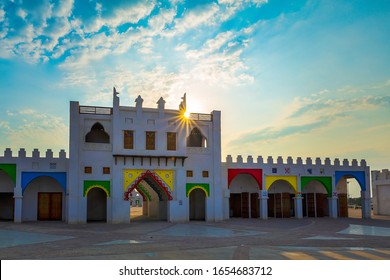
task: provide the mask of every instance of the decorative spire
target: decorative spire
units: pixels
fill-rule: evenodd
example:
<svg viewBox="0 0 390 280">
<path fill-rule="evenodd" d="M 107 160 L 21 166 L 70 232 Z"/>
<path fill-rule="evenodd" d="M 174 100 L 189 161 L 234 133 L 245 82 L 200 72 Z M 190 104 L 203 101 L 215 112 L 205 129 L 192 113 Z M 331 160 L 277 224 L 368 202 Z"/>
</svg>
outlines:
<svg viewBox="0 0 390 280">
<path fill-rule="evenodd" d="M 165 105 L 166 101 L 162 98 L 164 97 L 159 97 L 161 98 L 157 101 L 158 107 L 158 109 L 164 109 L 165 107 Z"/>
<path fill-rule="evenodd" d="M 140 95 L 139 95 L 135 101 L 136 103 L 136 107 L 137 107 L 141 108 L 142 106 L 143 100 Z"/>
<path fill-rule="evenodd" d="M 182 98 L 181 98 L 182 100 L 179 106 L 179 111 L 184 112 L 186 112 L 186 94 L 185 92 Z"/>
</svg>

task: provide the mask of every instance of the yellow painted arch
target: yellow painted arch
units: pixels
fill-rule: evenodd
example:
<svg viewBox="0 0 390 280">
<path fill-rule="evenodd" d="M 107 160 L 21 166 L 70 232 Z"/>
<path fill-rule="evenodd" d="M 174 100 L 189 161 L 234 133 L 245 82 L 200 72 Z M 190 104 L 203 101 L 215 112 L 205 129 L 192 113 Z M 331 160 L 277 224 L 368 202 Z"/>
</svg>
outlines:
<svg viewBox="0 0 390 280">
<path fill-rule="evenodd" d="M 280 180 L 282 180 L 288 182 L 294 190 L 296 194 L 297 192 L 298 194 L 298 186 L 297 177 L 295 176 L 266 176 L 266 190 L 268 191 L 272 184 L 277 181 Z"/>
<path fill-rule="evenodd" d="M 196 189 L 200 189 L 204 191 L 206 195 L 206 197 L 209 197 L 209 193 L 207 189 L 201 186 L 195 186 L 190 189 L 189 190 L 187 196 L 188 197 L 190 197 L 190 193 Z"/>
<path fill-rule="evenodd" d="M 102 186 L 98 185 L 94 185 L 89 187 L 88 187 L 86 191 L 85 192 L 85 197 L 87 197 L 90 190 L 94 188 L 98 188 L 102 190 L 106 193 L 107 197 L 109 197 L 110 196 L 108 191 Z"/>
</svg>

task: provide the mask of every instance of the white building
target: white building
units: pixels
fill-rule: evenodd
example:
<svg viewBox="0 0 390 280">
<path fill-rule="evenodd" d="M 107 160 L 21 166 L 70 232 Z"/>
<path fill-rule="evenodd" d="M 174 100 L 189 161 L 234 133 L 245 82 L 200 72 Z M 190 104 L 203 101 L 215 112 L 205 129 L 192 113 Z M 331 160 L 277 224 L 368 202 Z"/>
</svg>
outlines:
<svg viewBox="0 0 390 280">
<path fill-rule="evenodd" d="M 338 159 L 331 163 L 329 158 L 324 160 L 307 158 L 304 164 L 301 158 L 294 160 L 290 157 L 285 161 L 280 157 L 275 160 L 268 156 L 266 163 L 260 156 L 255 163 L 251 155 L 245 163 L 240 155 L 235 162 L 229 155 L 225 162 L 221 162 L 221 113 L 215 110 L 209 114 L 191 114 L 188 118 L 184 116 L 186 105 L 185 94 L 178 110 L 166 109 L 164 100 L 160 97 L 155 108 L 144 108 L 142 97 L 137 97 L 135 107 L 120 105 L 118 94 L 114 88 L 112 107 L 94 107 L 81 105 L 77 102 L 70 102 L 70 137 L 69 160 L 63 150 L 56 159 L 49 149 L 43 158 L 37 149 L 33 151 L 32 157 L 27 157 L 23 148 L 16 157 L 12 156 L 12 150 L 6 149 L 0 160 L 0 218 L 17 222 L 40 220 L 63 220 L 69 223 L 85 223 L 91 221 L 105 221 L 109 223 L 130 223 L 130 193 L 135 189 L 143 196 L 143 215 L 156 219 L 177 222 L 195 220 L 218 221 L 235 217 L 268 219 L 268 217 L 295 218 L 328 216 L 333 218 L 347 216 L 347 178 L 355 178 L 361 187 L 362 207 L 362 217 L 370 218 L 370 191 L 369 168 L 364 160 L 360 162 L 344 160 L 341 164 Z"/>
<path fill-rule="evenodd" d="M 377 215 L 390 215 L 390 173 L 388 169 L 384 169 L 381 171 L 372 171 L 372 186 L 373 198 L 372 198 L 374 214 Z"/>
</svg>

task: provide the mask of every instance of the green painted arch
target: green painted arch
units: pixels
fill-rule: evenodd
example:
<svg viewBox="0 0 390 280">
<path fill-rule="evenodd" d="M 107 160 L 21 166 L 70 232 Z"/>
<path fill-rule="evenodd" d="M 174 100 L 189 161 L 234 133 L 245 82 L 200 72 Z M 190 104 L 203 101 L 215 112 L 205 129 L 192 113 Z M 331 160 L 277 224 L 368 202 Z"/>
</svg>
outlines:
<svg viewBox="0 0 390 280">
<path fill-rule="evenodd" d="M 110 181 L 101 181 L 88 180 L 84 181 L 84 197 L 86 197 L 89 191 L 94 188 L 96 187 L 101 189 L 106 192 L 108 198 L 109 196 L 110 198 Z"/>
<path fill-rule="evenodd" d="M 145 197 L 147 197 L 148 201 L 152 201 L 152 197 L 145 187 L 140 184 L 142 183 L 139 183 L 137 187 L 136 187 L 141 194 L 142 195 Z"/>
<path fill-rule="evenodd" d="M 201 189 L 205 192 L 207 197 L 209 197 L 210 191 L 209 184 L 202 183 L 196 184 L 198 183 L 187 183 L 186 186 L 186 195 L 188 198 L 190 194 L 193 190 L 197 189 Z"/>
<path fill-rule="evenodd" d="M 0 164 L 0 170 L 2 170 L 7 174 L 10 176 L 14 183 L 16 183 L 16 164 Z"/>
<path fill-rule="evenodd" d="M 301 179 L 301 190 L 303 191 L 306 186 L 312 181 L 317 181 L 321 183 L 325 188 L 329 197 L 333 196 L 332 195 L 332 177 L 328 176 L 302 176 Z"/>
</svg>

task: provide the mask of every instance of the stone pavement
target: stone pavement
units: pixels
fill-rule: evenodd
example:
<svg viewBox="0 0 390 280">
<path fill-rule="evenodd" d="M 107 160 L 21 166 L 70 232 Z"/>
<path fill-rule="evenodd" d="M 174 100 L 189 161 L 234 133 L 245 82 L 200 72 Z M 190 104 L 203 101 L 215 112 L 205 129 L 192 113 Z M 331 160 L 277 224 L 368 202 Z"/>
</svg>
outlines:
<svg viewBox="0 0 390 280">
<path fill-rule="evenodd" d="M 92 223 L 80 225 L 71 225 L 61 222 L 37 222 L 17 224 L 9 222 L 0 222 L 0 259 L 87 259 L 91 260 L 102 259 L 137 259 L 141 260 L 154 259 L 164 259 L 168 260 L 179 259 L 187 260 L 196 259 L 204 260 L 249 259 L 281 260 L 290 259 L 306 260 L 311 259 L 359 259 L 390 260 L 390 217 L 375 217 L 371 219 L 346 218 L 332 219 L 328 218 L 280 219 L 261 220 L 257 219 L 236 219 L 215 223 L 204 222 L 172 223 L 157 221 L 137 221 L 127 225 L 113 225 L 102 223 Z"/>
</svg>

